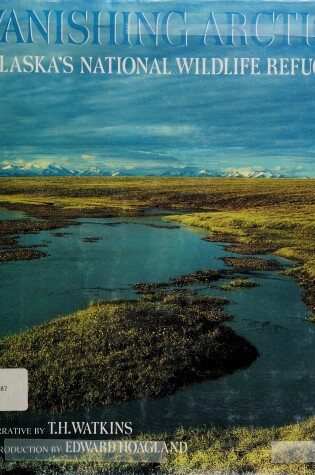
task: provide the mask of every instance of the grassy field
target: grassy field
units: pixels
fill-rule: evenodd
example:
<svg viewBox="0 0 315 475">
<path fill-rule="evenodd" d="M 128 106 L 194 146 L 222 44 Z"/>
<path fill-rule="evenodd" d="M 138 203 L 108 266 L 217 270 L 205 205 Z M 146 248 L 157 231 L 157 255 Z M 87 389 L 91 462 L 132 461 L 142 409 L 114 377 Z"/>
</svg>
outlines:
<svg viewBox="0 0 315 475">
<path fill-rule="evenodd" d="M 90 462 L 86 463 L 66 462 L 59 463 L 45 462 L 0 462 L 0 470 L 3 466 L 2 474 L 48 475 L 59 474 L 71 475 L 69 474 L 88 475 L 94 473 L 98 475 L 110 475 L 114 474 L 131 475 L 203 475 L 246 475 L 253 474 L 266 475 L 270 474 L 287 475 L 313 475 L 315 471 L 315 463 L 309 463 L 273 464 L 271 456 L 271 441 L 314 441 L 315 425 L 315 417 L 306 421 L 278 428 L 268 428 L 236 427 L 223 430 L 218 428 L 185 430 L 181 428 L 173 434 L 162 434 L 158 435 L 144 434 L 138 440 L 186 441 L 188 448 L 187 454 L 175 453 L 167 456 L 166 460 L 158 467 L 146 464 L 136 464 L 101 462 Z"/>
<path fill-rule="evenodd" d="M 203 211 L 210 211 L 258 209 L 272 209 L 276 212 L 278 207 L 283 211 L 289 212 L 293 208 L 314 216 L 315 196 L 315 180 L 291 179 L 253 180 L 247 179 L 177 178 L 123 177 L 46 177 L 40 178 L 0 178 L 0 203 L 23 209 L 29 208 L 34 213 L 63 217 L 86 214 L 105 213 L 117 214 L 138 212 L 144 208 L 158 208 Z M 308 209 L 303 208 L 307 205 Z"/>
<path fill-rule="evenodd" d="M 209 473 L 219 471 L 229 474 L 257 473 L 262 474 L 310 474 L 315 474 L 315 463 L 283 464 L 273 464 L 271 458 L 271 441 L 293 441 L 314 440 L 315 426 L 315 417 L 303 422 L 279 428 L 269 428 L 263 429 L 247 427 L 236 427 L 225 430 L 213 428 L 209 430 L 203 429 L 179 430 L 175 436 L 180 440 L 186 441 L 190 450 L 185 454 L 175 454 L 168 459 L 167 466 L 179 473 Z"/>
<path fill-rule="evenodd" d="M 243 338 L 236 335 L 234 331 L 220 324 L 229 317 L 219 313 L 228 300 L 219 297 L 195 296 L 183 291 L 149 293 L 138 300 L 128 301 L 124 300 L 95 302 L 87 309 L 72 315 L 54 320 L 18 335 L 10 336 L 0 341 L 0 368 L 24 367 L 29 370 L 29 408 L 35 410 L 51 410 L 62 411 L 79 407 L 87 408 L 142 398 L 156 398 L 173 392 L 180 387 L 205 379 L 218 377 L 250 365 L 258 354 L 256 349 Z"/>
</svg>

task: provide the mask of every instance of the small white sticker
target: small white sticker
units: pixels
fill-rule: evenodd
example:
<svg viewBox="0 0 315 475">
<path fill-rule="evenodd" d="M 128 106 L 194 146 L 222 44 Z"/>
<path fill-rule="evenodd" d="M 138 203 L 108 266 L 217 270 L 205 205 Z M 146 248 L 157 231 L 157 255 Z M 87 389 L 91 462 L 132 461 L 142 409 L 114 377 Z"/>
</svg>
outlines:
<svg viewBox="0 0 315 475">
<path fill-rule="evenodd" d="M 28 406 L 28 374 L 27 370 L 22 368 L 16 369 L 0 369 L 0 411 L 23 411 L 27 410 Z"/>
<path fill-rule="evenodd" d="M 301 463 L 315 463 L 315 443 L 312 439 L 312 441 L 274 441 L 271 443 L 272 451 L 272 463 L 278 464 Z"/>
</svg>

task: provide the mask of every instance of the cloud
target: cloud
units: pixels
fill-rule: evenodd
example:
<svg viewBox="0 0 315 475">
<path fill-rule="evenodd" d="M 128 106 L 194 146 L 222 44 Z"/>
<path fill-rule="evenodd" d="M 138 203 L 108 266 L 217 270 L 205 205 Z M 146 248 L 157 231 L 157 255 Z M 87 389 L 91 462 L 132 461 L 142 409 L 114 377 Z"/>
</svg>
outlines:
<svg viewBox="0 0 315 475">
<path fill-rule="evenodd" d="M 81 157 L 84 160 L 88 160 L 86 161 L 92 160 L 96 158 L 97 158 L 97 156 L 92 154 L 82 154 Z"/>
<path fill-rule="evenodd" d="M 260 166 L 253 166 L 251 167 L 237 167 L 237 170 L 240 172 L 245 174 L 248 173 L 256 171 L 263 171 L 264 169 L 264 167 Z M 223 171 L 228 172 L 234 171 L 235 169 L 235 167 L 228 167 L 230 168 L 223 169 Z"/>
<path fill-rule="evenodd" d="M 9 161 L 1 162 L 6 165 L 7 165 L 11 164 L 19 166 L 21 166 L 25 165 L 25 160 L 21 159 L 15 159 L 11 161 Z"/>
<path fill-rule="evenodd" d="M 73 168 L 90 165 L 136 166 L 195 165 L 205 168 L 209 166 L 220 168 L 271 168 L 283 171 L 289 163 L 298 172 L 315 173 L 315 100 L 312 77 L 306 78 L 298 75 L 290 77 L 210 76 L 121 76 L 31 74 L 27 75 L 0 74 L 1 100 L 0 133 L 0 157 L 10 164 L 19 160 L 25 163 L 61 163 Z M 94 47 L 85 45 L 81 48 L 62 46 L 62 52 L 71 54 L 76 58 L 81 55 L 141 55 L 160 56 L 165 53 L 171 60 L 176 56 L 205 56 L 219 55 L 227 58 L 253 56 L 289 57 L 297 53 L 296 49 L 284 46 L 261 48 L 253 46 L 244 48 L 232 47 L 212 48 L 190 47 L 163 51 L 159 48 Z M 184 9 L 191 9 L 193 14 L 203 16 L 209 5 L 205 2 L 188 2 Z M 54 54 L 54 45 L 47 49 L 29 45 L 26 54 Z M 245 11 L 255 9 L 258 3 L 250 1 L 241 3 Z M 298 54 L 307 54 L 309 50 L 300 48 Z M 9 49 L 11 55 L 14 49 L 12 45 L 6 45 Z M 236 3 L 225 2 L 227 8 Z M 21 8 L 25 9 L 25 2 L 20 1 Z M 93 0 L 88 9 L 97 4 Z"/>
<path fill-rule="evenodd" d="M 197 132 L 197 128 L 195 125 L 179 124 L 178 125 L 173 123 L 174 124 L 164 124 L 152 125 L 144 126 L 141 130 L 142 133 L 153 136 L 175 137 L 182 136 L 186 136 Z"/>
<path fill-rule="evenodd" d="M 31 161 L 25 162 L 25 165 L 28 166 L 43 167 L 48 166 L 51 162 L 51 157 L 45 157 L 47 158 L 42 158 L 33 160 Z"/>
</svg>

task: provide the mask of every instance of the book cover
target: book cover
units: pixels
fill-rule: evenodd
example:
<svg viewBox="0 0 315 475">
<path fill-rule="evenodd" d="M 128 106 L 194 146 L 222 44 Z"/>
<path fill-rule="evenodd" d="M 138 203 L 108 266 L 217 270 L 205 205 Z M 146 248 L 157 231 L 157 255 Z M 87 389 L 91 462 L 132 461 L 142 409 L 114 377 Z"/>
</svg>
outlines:
<svg viewBox="0 0 315 475">
<path fill-rule="evenodd" d="M 135 0 L 131 1 L 3 0 L 0 6 L 0 313 L 0 469 L 3 474 L 51 474 L 314 473 L 314 411 L 315 207 L 314 129 L 315 10 L 313 1 L 224 0 L 220 1 Z"/>
</svg>

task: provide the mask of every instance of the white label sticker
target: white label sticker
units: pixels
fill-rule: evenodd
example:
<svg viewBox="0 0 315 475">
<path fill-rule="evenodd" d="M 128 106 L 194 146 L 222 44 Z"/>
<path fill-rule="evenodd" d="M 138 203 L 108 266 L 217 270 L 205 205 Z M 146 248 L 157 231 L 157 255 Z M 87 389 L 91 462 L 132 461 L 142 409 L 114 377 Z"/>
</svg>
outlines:
<svg viewBox="0 0 315 475">
<path fill-rule="evenodd" d="M 0 411 L 23 411 L 27 410 L 28 406 L 28 374 L 27 370 L 22 368 L 16 369 L 0 369 Z"/>
</svg>

